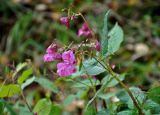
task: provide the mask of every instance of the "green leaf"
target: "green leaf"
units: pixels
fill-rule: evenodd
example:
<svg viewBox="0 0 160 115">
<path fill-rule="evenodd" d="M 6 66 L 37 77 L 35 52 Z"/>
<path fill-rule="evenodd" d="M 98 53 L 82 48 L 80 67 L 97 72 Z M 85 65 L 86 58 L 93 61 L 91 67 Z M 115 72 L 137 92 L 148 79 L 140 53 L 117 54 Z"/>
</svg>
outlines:
<svg viewBox="0 0 160 115">
<path fill-rule="evenodd" d="M 35 78 L 35 82 L 36 82 L 45 88 L 50 90 L 55 93 L 58 93 L 58 87 L 57 89 L 56 85 L 53 85 L 55 84 L 47 79 L 40 77 L 39 78 Z"/>
<path fill-rule="evenodd" d="M 120 26 L 116 23 L 114 27 L 112 29 L 108 34 L 109 39 L 108 40 L 108 49 L 106 53 L 108 55 L 114 54 L 119 48 L 121 43 L 122 43 L 123 39 L 123 31 Z"/>
<path fill-rule="evenodd" d="M 127 104 L 129 108 L 134 109 L 135 107 L 132 100 L 128 94 L 125 90 L 121 90 L 121 91 L 117 93 L 117 96 L 120 100 L 122 102 L 125 104 Z M 143 91 L 140 91 L 142 90 L 136 87 L 132 87 L 130 88 L 129 88 L 132 93 L 134 97 L 137 101 L 140 106 L 143 104 L 146 98 L 146 96 Z"/>
<path fill-rule="evenodd" d="M 85 87 L 89 88 L 87 87 L 92 87 L 91 81 L 92 82 L 94 86 L 101 84 L 100 83 L 100 81 L 98 80 L 93 79 L 89 80 L 90 79 L 84 79 L 86 80 L 81 80 L 81 81 L 74 84 L 73 83 L 73 87 L 80 88 Z M 81 83 L 80 84 L 80 82 L 81 82 Z M 86 85 L 85 86 L 85 84 L 86 84 Z"/>
<path fill-rule="evenodd" d="M 34 106 L 33 112 L 37 113 L 39 115 L 49 115 L 50 111 L 51 111 L 52 105 L 51 101 L 48 99 L 42 99 L 40 100 L 39 100 L 35 107 Z"/>
<path fill-rule="evenodd" d="M 23 110 L 20 110 L 19 114 L 17 115 L 34 115 L 34 113 L 27 111 Z"/>
<path fill-rule="evenodd" d="M 107 110 L 103 110 L 101 111 L 100 111 L 96 114 L 99 115 L 110 115 L 110 112 Z"/>
<path fill-rule="evenodd" d="M 18 79 L 18 84 L 22 84 L 33 72 L 33 70 L 34 69 L 30 68 L 26 70 L 22 73 L 22 74 Z"/>
<path fill-rule="evenodd" d="M 109 55 L 113 54 L 119 49 L 121 42 L 122 44 L 123 38 L 123 31 L 120 26 L 116 23 L 114 27 L 113 27 L 109 33 L 108 34 L 108 29 L 107 25 L 108 27 L 107 23 L 109 11 L 108 11 L 105 16 L 104 19 L 104 25 L 102 33 L 101 42 L 101 53 L 103 57 L 105 57 Z"/>
<path fill-rule="evenodd" d="M 154 101 L 160 104 L 160 86 L 150 89 L 147 93 L 147 96 Z"/>
<path fill-rule="evenodd" d="M 4 103 L 0 101 L 0 115 L 2 115 L 4 108 Z"/>
<path fill-rule="evenodd" d="M 0 103 L 4 103 L 5 107 L 5 110 L 7 110 L 7 112 L 11 113 L 8 115 L 17 115 L 15 111 L 12 106 L 3 99 L 0 99 Z M 1 115 L 1 114 L 0 113 L 0 115 Z"/>
<path fill-rule="evenodd" d="M 92 58 L 92 59 L 85 60 L 83 63 L 83 66 L 81 70 L 82 72 L 80 73 L 87 74 L 93 76 L 93 75 L 97 75 L 106 71 L 97 61 L 98 60 L 96 60 Z"/>
<path fill-rule="evenodd" d="M 63 104 L 65 107 L 69 105 L 76 99 L 76 95 L 71 95 L 67 96 L 67 97 L 63 102 Z"/>
<path fill-rule="evenodd" d="M 22 90 L 29 85 L 34 82 L 36 78 L 34 76 L 30 78 L 25 81 L 21 86 L 21 88 Z"/>
<path fill-rule="evenodd" d="M 102 85 L 105 87 L 112 87 L 118 84 L 119 82 L 115 79 L 109 74 L 110 75 L 105 76 L 102 80 Z M 117 75 L 122 82 L 125 78 L 125 74 L 118 75 L 117 73 Z"/>
<path fill-rule="evenodd" d="M 107 53 L 108 49 L 107 45 L 108 47 L 108 25 L 107 25 L 109 10 L 105 15 L 104 20 L 104 24 L 102 32 L 101 45 L 101 53 L 103 57 L 106 53 Z"/>
<path fill-rule="evenodd" d="M 136 111 L 132 110 L 126 110 L 124 111 L 118 112 L 117 115 L 138 115 L 138 113 Z"/>
<path fill-rule="evenodd" d="M 89 106 L 85 112 L 84 115 L 96 115 L 96 111 L 94 107 L 90 106 Z"/>
<path fill-rule="evenodd" d="M 102 99 L 107 100 L 114 96 L 115 96 L 115 92 L 111 92 L 109 93 L 101 93 L 97 95 L 98 97 Z"/>
<path fill-rule="evenodd" d="M 15 84 L 8 84 L 10 85 L 6 85 L 0 86 L 0 97 L 3 97 L 1 98 L 5 97 L 9 97 L 13 96 L 17 94 L 20 94 L 21 90 L 20 86 Z"/>
<path fill-rule="evenodd" d="M 144 103 L 144 107 L 147 111 L 148 110 L 152 111 L 150 112 L 156 114 L 160 114 L 160 110 L 159 107 L 160 109 L 160 104 L 157 103 L 149 99 Z"/>
<path fill-rule="evenodd" d="M 49 114 L 50 115 L 61 115 L 62 111 L 59 105 L 53 104 L 51 108 L 51 110 Z"/>
</svg>

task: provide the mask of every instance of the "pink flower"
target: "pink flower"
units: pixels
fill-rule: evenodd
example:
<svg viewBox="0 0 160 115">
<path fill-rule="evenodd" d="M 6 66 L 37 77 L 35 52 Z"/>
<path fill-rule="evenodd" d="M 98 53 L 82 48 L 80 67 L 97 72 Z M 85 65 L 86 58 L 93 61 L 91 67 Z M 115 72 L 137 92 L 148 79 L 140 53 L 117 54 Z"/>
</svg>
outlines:
<svg viewBox="0 0 160 115">
<path fill-rule="evenodd" d="M 68 76 L 76 72 L 76 69 L 74 65 L 70 64 L 63 62 L 65 63 L 58 63 L 57 66 L 57 71 L 58 75 L 63 77 Z"/>
<path fill-rule="evenodd" d="M 116 65 L 114 64 L 112 64 L 111 67 L 113 69 L 115 69 Z"/>
<path fill-rule="evenodd" d="M 61 54 L 57 52 L 57 45 L 56 44 L 52 44 L 47 48 L 46 53 L 43 57 L 44 62 L 47 62 L 57 60 L 61 60 L 62 58 Z"/>
<path fill-rule="evenodd" d="M 95 46 L 96 50 L 99 51 L 100 51 L 101 47 L 100 48 L 100 43 L 97 39 Z"/>
<path fill-rule="evenodd" d="M 48 62 L 56 60 L 61 60 L 61 54 L 56 52 L 52 53 L 46 53 L 43 58 L 44 62 Z"/>
<path fill-rule="evenodd" d="M 75 64 L 76 62 L 74 54 L 72 50 L 71 50 L 64 52 L 62 55 L 62 59 L 63 59 L 65 63 L 71 64 Z"/>
<path fill-rule="evenodd" d="M 80 29 L 78 31 L 78 36 L 91 37 L 92 33 L 91 35 L 91 32 L 87 26 L 87 24 L 85 22 Z"/>
<path fill-rule="evenodd" d="M 68 17 L 61 17 L 60 20 L 61 24 L 65 25 L 68 29 L 70 25 L 70 21 Z"/>
<path fill-rule="evenodd" d="M 57 45 L 56 44 L 52 44 L 47 48 L 46 53 L 52 53 L 57 52 Z"/>
<path fill-rule="evenodd" d="M 76 70 L 75 66 L 76 60 L 74 54 L 72 50 L 68 50 L 70 51 L 67 51 L 62 54 L 62 58 L 64 62 L 60 63 L 57 64 L 57 72 L 59 76 L 63 76 L 62 77 L 71 75 L 71 74 L 76 72 Z"/>
</svg>

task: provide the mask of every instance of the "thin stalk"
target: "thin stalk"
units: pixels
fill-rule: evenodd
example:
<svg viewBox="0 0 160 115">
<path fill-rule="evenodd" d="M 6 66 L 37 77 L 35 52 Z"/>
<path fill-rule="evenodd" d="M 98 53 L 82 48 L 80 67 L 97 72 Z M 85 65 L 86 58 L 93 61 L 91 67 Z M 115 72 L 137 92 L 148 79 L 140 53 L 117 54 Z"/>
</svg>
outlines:
<svg viewBox="0 0 160 115">
<path fill-rule="evenodd" d="M 32 112 L 32 110 L 27 101 L 22 91 L 21 93 L 22 97 L 26 104 L 30 112 Z"/>
<path fill-rule="evenodd" d="M 144 115 L 143 111 L 142 110 L 139 106 L 137 102 L 129 88 L 120 80 L 110 67 L 108 64 L 107 67 L 101 63 L 98 59 L 94 58 L 104 67 L 105 70 L 106 68 L 106 72 L 107 71 L 111 74 L 113 78 L 117 80 L 120 84 L 127 92 L 131 98 L 138 111 L 140 115 Z"/>
<path fill-rule="evenodd" d="M 89 79 L 91 84 L 93 88 L 94 93 L 96 94 L 97 93 L 96 90 L 96 86 L 95 88 L 96 84 L 93 84 L 92 79 L 92 78 L 88 73 L 86 70 L 85 66 L 82 64 L 82 65 L 84 68 L 88 77 L 88 79 Z M 92 104 L 92 102 L 95 98 L 92 98 L 88 103 L 86 107 L 86 110 L 91 102 Z M 98 110 L 97 105 L 97 101 L 95 99 L 95 103 L 96 113 Z M 92 99 L 93 99 L 93 100 L 92 100 Z"/>
</svg>

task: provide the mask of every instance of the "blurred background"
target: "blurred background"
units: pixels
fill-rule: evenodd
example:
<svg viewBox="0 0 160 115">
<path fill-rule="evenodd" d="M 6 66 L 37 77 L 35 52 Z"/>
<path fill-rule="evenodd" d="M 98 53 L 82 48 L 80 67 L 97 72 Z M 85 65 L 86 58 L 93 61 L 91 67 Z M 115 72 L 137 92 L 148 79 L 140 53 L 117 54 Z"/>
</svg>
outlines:
<svg viewBox="0 0 160 115">
<path fill-rule="evenodd" d="M 45 50 L 52 42 L 56 42 L 61 46 L 69 45 L 73 40 L 75 44 L 76 43 L 80 43 L 84 38 L 77 37 L 77 29 L 82 26 L 83 21 L 79 18 L 75 21 L 71 23 L 71 28 L 67 29 L 59 23 L 59 18 L 62 16 L 66 16 L 67 13 L 61 10 L 67 8 L 72 5 L 73 11 L 77 12 L 81 12 L 89 23 L 94 31 L 99 35 L 103 26 L 103 18 L 106 11 L 110 9 L 111 11 L 109 19 L 109 28 L 111 28 L 117 21 L 122 28 L 123 28 L 125 37 L 124 41 L 120 49 L 113 57 L 110 64 L 115 64 L 116 66 L 114 70 L 119 73 L 128 73 L 125 82 L 129 85 L 135 85 L 139 86 L 142 90 L 147 90 L 151 87 L 159 84 L 160 80 L 160 12 L 160 0 L 84 0 L 17 0 L 0 0 L 0 81 L 3 82 L 7 77 L 10 78 L 10 71 L 14 70 L 16 65 L 26 61 L 32 63 L 35 69 L 35 73 L 42 76 L 47 77 L 50 79 L 54 79 L 53 71 L 55 73 L 54 64 L 45 64 L 43 61 L 43 57 Z"/>
</svg>

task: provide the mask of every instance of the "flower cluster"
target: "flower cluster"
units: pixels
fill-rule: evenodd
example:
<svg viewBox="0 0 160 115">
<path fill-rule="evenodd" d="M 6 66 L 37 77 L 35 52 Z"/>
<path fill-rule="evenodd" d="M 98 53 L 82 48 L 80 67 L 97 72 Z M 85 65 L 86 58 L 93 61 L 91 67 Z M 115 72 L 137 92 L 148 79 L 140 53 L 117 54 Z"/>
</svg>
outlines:
<svg viewBox="0 0 160 115">
<path fill-rule="evenodd" d="M 92 36 L 91 32 L 86 23 L 84 23 L 80 29 L 79 28 L 77 35 L 78 33 L 79 38 L 81 36 L 87 37 L 91 37 Z M 70 21 L 69 17 L 61 17 L 60 20 L 61 24 L 65 25 L 68 29 L 70 25 Z M 74 18 L 72 15 L 73 18 L 71 18 L 72 21 Z"/>
<path fill-rule="evenodd" d="M 61 54 L 57 52 L 57 46 L 54 44 L 52 44 L 47 48 L 46 53 L 43 58 L 44 62 L 48 62 L 58 60 L 63 60 L 63 62 L 58 63 L 57 66 L 57 71 L 58 75 L 64 77 L 64 76 L 68 76 L 75 72 L 76 72 L 75 63 L 76 65 L 76 60 L 74 54 L 72 50 L 65 51 L 65 52 Z"/>
<path fill-rule="evenodd" d="M 76 72 L 76 67 L 75 69 L 76 61 L 75 56 L 72 50 L 64 51 L 66 52 L 60 53 L 59 54 L 58 49 L 56 44 L 52 44 L 47 48 L 46 53 L 43 58 L 44 62 L 48 62 L 57 60 L 58 61 L 62 61 L 57 64 L 57 71 L 58 75 L 64 77 L 64 76 L 68 76 Z M 92 35 L 91 31 L 86 23 L 85 23 L 83 24 L 82 25 L 82 26 L 78 31 L 77 35 L 80 36 L 88 37 L 92 37 Z M 68 29 L 70 26 L 70 20 L 72 20 L 76 18 L 73 16 L 70 17 L 72 18 L 66 17 L 61 17 L 60 20 L 61 24 L 65 25 Z M 98 51 L 100 51 L 100 45 L 99 41 L 96 41 L 95 45 L 95 49 Z"/>
</svg>

